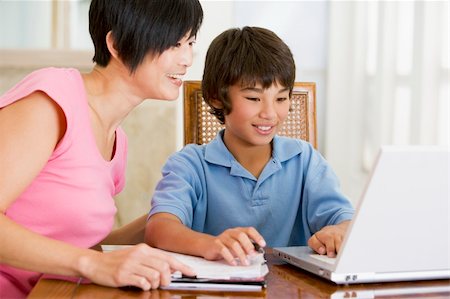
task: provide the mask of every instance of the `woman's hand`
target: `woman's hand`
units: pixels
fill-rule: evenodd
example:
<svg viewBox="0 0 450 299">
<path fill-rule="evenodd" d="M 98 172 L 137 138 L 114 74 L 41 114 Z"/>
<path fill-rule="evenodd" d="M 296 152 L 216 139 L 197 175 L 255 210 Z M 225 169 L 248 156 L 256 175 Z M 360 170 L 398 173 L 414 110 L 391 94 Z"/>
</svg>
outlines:
<svg viewBox="0 0 450 299">
<path fill-rule="evenodd" d="M 84 257 L 80 259 L 80 267 L 82 275 L 95 283 L 112 287 L 133 286 L 146 290 L 155 289 L 160 286 L 167 286 L 171 280 L 171 273 L 175 271 L 179 271 L 188 276 L 195 276 L 193 270 L 172 257 L 159 250 L 144 244 L 140 244 L 124 249 L 103 253 L 92 251 L 92 255 Z"/>
<path fill-rule="evenodd" d="M 236 228 L 228 229 L 216 237 L 211 237 L 205 247 L 207 249 L 204 254 L 204 258 L 210 260 L 225 259 L 230 265 L 237 265 L 235 258 L 238 258 L 241 265 L 248 265 L 247 255 L 252 255 L 256 254 L 254 242 L 261 247 L 265 247 L 266 245 L 265 241 L 255 228 L 251 227 L 238 227 Z"/>
</svg>

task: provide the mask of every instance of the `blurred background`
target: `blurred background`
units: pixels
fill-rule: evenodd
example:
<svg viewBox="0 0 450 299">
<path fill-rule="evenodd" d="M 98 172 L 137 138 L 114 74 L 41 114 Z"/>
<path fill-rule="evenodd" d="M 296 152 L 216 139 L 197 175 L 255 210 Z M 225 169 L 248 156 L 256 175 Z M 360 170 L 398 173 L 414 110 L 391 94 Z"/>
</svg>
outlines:
<svg viewBox="0 0 450 299">
<path fill-rule="evenodd" d="M 291 47 L 297 66 L 296 81 L 315 82 L 317 86 L 318 149 L 333 167 L 340 179 L 343 191 L 357 205 L 381 145 L 449 145 L 449 54 L 449 1 L 201 1 L 205 17 L 195 45 L 193 66 L 189 70 L 185 80 L 201 80 L 206 49 L 214 37 L 230 27 L 255 26 L 265 27 L 274 31 Z M 88 18 L 89 0 L 6 1 L 0 0 L 0 93 L 4 92 L 34 69 L 50 66 L 77 68 L 87 73 L 92 67 L 93 46 L 88 33 Z M 160 170 L 167 157 L 183 145 L 182 90 L 177 102 L 157 101 L 146 101 L 134 111 L 122 125 L 129 136 L 129 155 L 126 187 L 116 200 L 119 211 L 116 225 L 120 226 L 147 212 L 155 185 L 161 176 Z"/>
</svg>

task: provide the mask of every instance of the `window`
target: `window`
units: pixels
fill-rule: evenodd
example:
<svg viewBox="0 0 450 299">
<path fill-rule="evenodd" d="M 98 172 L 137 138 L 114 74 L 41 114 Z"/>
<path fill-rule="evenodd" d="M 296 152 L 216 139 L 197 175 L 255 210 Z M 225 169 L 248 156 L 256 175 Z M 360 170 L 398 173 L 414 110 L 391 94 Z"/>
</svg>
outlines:
<svg viewBox="0 0 450 299">
<path fill-rule="evenodd" d="M 88 13 L 90 2 L 89 0 L 68 1 L 0 1 L 0 49 L 61 49 L 84 50 L 93 50 L 93 46 L 89 36 L 88 27 Z"/>
</svg>

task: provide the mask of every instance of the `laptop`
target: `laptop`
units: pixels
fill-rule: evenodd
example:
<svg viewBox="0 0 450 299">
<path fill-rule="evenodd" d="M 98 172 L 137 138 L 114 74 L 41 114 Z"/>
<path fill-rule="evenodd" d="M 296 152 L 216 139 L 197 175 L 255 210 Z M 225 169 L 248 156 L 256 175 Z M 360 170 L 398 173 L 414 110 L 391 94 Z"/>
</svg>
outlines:
<svg viewBox="0 0 450 299">
<path fill-rule="evenodd" d="M 353 219 L 348 229 L 340 251 L 334 259 L 316 254 L 307 246 L 281 247 L 273 249 L 274 254 L 289 263 L 338 284 L 346 284 L 441 279 L 450 279 L 450 257 L 449 184 L 450 152 L 447 147 L 409 146 L 404 147 L 392 146 L 385 146 L 381 148 L 362 197 L 359 202 Z"/>
</svg>

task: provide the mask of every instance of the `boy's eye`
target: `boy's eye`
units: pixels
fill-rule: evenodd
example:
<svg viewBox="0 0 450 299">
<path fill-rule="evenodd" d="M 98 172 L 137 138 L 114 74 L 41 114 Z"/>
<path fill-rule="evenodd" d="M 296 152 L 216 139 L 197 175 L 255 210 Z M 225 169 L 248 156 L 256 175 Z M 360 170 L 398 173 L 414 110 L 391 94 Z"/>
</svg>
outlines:
<svg viewBox="0 0 450 299">
<path fill-rule="evenodd" d="M 260 98 L 252 97 L 247 97 L 245 98 L 251 101 L 258 101 L 259 99 Z"/>
<path fill-rule="evenodd" d="M 289 99 L 285 97 L 279 97 L 281 98 L 277 98 L 278 103 L 279 102 L 283 102 Z"/>
<path fill-rule="evenodd" d="M 192 46 L 196 43 L 195 39 L 194 41 L 189 42 L 189 45 Z"/>
<path fill-rule="evenodd" d="M 179 42 L 175 44 L 175 47 L 178 47 L 176 48 L 181 47 L 181 43 Z"/>
</svg>

